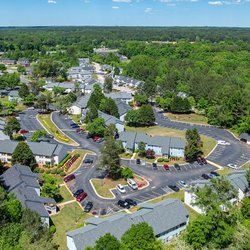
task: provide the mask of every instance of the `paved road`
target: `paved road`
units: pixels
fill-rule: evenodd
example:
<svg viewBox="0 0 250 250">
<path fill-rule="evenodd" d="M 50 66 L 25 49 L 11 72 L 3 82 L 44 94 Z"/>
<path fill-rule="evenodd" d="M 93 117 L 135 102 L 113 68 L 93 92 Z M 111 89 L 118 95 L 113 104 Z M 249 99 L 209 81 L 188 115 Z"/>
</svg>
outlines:
<svg viewBox="0 0 250 250">
<path fill-rule="evenodd" d="M 214 151 L 209 155 L 208 160 L 213 162 L 222 166 L 226 166 L 230 163 L 240 166 L 244 164 L 250 160 L 250 147 L 246 144 L 236 139 L 231 133 L 226 130 L 219 128 L 211 126 L 203 125 L 196 125 L 187 123 L 175 122 L 170 120 L 161 113 L 155 110 L 155 114 L 157 125 L 180 130 L 185 130 L 194 128 L 198 128 L 197 129 L 199 133 L 213 138 L 217 140 L 223 140 L 231 143 L 227 146 L 218 145 Z"/>
</svg>

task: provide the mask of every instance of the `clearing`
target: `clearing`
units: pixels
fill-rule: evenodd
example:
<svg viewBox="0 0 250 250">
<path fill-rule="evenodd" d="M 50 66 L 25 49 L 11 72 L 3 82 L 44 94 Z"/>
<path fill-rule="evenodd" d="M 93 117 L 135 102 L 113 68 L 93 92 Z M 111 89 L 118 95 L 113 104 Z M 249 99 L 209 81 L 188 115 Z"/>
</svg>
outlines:
<svg viewBox="0 0 250 250">
<path fill-rule="evenodd" d="M 184 122 L 188 123 L 201 124 L 207 125 L 208 124 L 207 119 L 206 117 L 198 114 L 193 113 L 189 114 L 178 114 L 168 113 L 164 113 L 164 116 L 168 117 L 171 120 L 179 122 Z"/>
</svg>

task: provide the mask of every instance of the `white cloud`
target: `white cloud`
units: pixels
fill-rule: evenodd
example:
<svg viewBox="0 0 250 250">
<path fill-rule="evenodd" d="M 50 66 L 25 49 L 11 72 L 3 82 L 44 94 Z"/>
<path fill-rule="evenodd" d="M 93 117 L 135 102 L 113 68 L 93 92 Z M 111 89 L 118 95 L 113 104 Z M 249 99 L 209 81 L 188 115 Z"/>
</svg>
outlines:
<svg viewBox="0 0 250 250">
<path fill-rule="evenodd" d="M 131 0 L 112 0 L 113 2 L 120 3 L 131 3 Z"/>
<path fill-rule="evenodd" d="M 213 5 L 238 5 L 248 3 L 250 2 L 249 0 L 225 0 L 227 1 L 222 0 L 220 1 L 209 1 L 208 4 Z"/>
<path fill-rule="evenodd" d="M 121 7 L 117 6 L 112 6 L 112 9 L 119 9 Z"/>
<path fill-rule="evenodd" d="M 57 3 L 56 0 L 48 0 L 48 3 L 51 4 L 56 4 Z"/>
<path fill-rule="evenodd" d="M 146 13 L 150 13 L 154 10 L 151 8 L 147 8 L 143 11 Z"/>
<path fill-rule="evenodd" d="M 220 1 L 209 1 L 208 4 L 211 5 L 222 5 L 224 4 Z"/>
</svg>

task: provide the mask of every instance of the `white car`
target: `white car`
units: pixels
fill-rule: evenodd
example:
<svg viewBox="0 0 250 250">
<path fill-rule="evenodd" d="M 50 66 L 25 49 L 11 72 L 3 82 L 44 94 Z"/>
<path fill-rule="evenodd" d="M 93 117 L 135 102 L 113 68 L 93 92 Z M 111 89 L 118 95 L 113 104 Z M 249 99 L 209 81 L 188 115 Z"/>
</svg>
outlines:
<svg viewBox="0 0 250 250">
<path fill-rule="evenodd" d="M 116 184 L 116 189 L 121 193 L 123 194 L 126 193 L 126 190 L 124 186 L 120 184 L 118 184 L 117 186 Z"/>
<path fill-rule="evenodd" d="M 238 167 L 237 164 L 228 164 L 227 166 L 230 168 L 232 168 L 236 169 Z"/>
<path fill-rule="evenodd" d="M 138 189 L 138 186 L 136 182 L 132 179 L 128 179 L 127 181 L 128 185 L 129 186 L 134 190 Z"/>
<path fill-rule="evenodd" d="M 180 185 L 181 185 L 186 188 L 187 187 L 189 186 L 186 184 L 187 183 L 181 180 L 179 181 Z"/>
<path fill-rule="evenodd" d="M 218 140 L 218 144 L 221 145 L 226 145 L 224 146 L 229 145 L 230 145 L 230 143 L 222 140 Z"/>
</svg>

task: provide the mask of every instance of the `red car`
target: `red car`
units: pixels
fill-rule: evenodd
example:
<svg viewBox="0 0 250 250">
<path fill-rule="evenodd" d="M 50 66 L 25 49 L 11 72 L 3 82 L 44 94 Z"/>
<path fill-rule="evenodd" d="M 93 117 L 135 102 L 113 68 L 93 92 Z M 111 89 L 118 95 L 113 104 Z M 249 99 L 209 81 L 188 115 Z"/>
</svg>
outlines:
<svg viewBox="0 0 250 250">
<path fill-rule="evenodd" d="M 95 142 L 100 139 L 102 138 L 98 136 L 95 136 L 93 139 L 94 143 Z"/>
<path fill-rule="evenodd" d="M 75 131 L 78 133 L 83 132 L 85 130 L 81 128 L 80 128 Z"/>
<path fill-rule="evenodd" d="M 73 174 L 71 174 L 65 177 L 64 178 L 64 182 L 68 182 L 74 179 L 75 179 L 75 175 Z"/>
<path fill-rule="evenodd" d="M 30 133 L 28 132 L 30 131 L 26 130 L 23 129 L 18 132 L 21 134 L 25 134 Z"/>
<path fill-rule="evenodd" d="M 78 201 L 79 202 L 83 200 L 87 197 L 87 193 L 85 192 L 84 192 L 80 194 L 76 197 L 77 202 Z"/>
<path fill-rule="evenodd" d="M 169 166 L 166 164 L 164 164 L 164 168 L 165 170 L 169 170 Z"/>
</svg>

